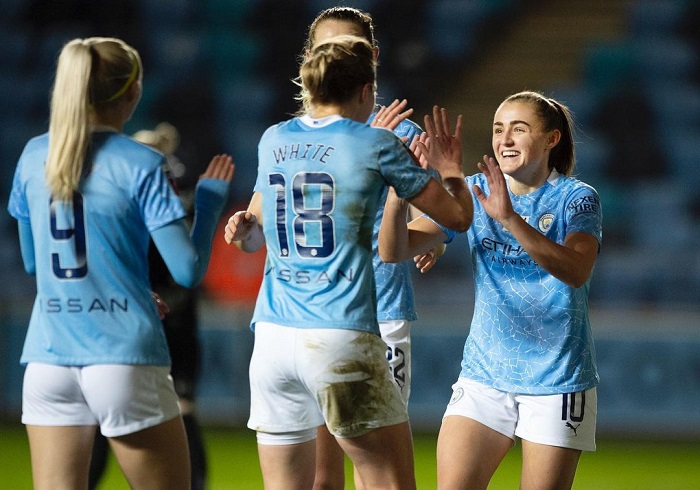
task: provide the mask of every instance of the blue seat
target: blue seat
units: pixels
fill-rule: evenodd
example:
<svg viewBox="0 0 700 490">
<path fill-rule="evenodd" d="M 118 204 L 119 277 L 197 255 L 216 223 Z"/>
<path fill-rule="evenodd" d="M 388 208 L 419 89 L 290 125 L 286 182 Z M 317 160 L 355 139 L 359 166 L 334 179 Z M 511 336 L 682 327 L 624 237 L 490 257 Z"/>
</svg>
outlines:
<svg viewBox="0 0 700 490">
<path fill-rule="evenodd" d="M 217 98 L 219 105 L 221 117 L 229 121 L 233 117 L 242 120 L 269 120 L 269 112 L 273 107 L 275 100 L 275 86 L 271 81 L 252 76 L 238 80 L 233 84 L 228 77 L 217 77 L 216 84 Z"/>
<path fill-rule="evenodd" d="M 560 84 L 550 88 L 547 92 L 552 97 L 567 106 L 571 111 L 577 124 L 584 127 L 588 124 L 592 116 L 599 110 L 601 102 L 601 94 L 589 85 L 581 82 L 574 82 L 576 83 Z"/>
<path fill-rule="evenodd" d="M 667 128 L 663 131 L 664 135 L 662 139 L 664 143 L 663 147 L 667 153 L 667 160 L 670 166 L 671 174 L 681 188 L 696 188 L 700 183 L 700 157 L 697 151 L 698 141 L 700 141 L 700 128 L 679 127 L 675 126 Z"/>
<path fill-rule="evenodd" d="M 634 77 L 637 69 L 635 52 L 630 43 L 623 41 L 618 42 L 597 42 L 590 45 L 585 49 L 583 56 L 583 83 L 596 93 L 603 94 L 615 90 L 624 83 Z"/>
<path fill-rule="evenodd" d="M 170 77 L 177 77 L 179 73 L 185 75 L 195 70 L 201 69 L 207 54 L 205 44 L 200 33 L 192 29 L 158 29 L 151 31 L 149 38 L 151 57 L 148 69 L 165 73 Z"/>
<path fill-rule="evenodd" d="M 195 14 L 200 8 L 190 0 L 140 0 L 138 3 L 143 24 L 149 31 L 154 28 L 158 29 L 177 30 L 191 25 L 195 18 Z"/>
<path fill-rule="evenodd" d="M 257 37 L 249 33 L 224 27 L 212 27 L 205 34 L 205 48 L 208 58 L 208 62 L 214 76 L 219 79 L 224 78 L 228 79 L 229 83 L 249 77 L 254 73 L 255 66 L 262 53 L 262 44 Z"/>
<path fill-rule="evenodd" d="M 444 60 L 462 60 L 470 57 L 477 40 L 476 36 L 487 17 L 487 3 L 479 0 L 440 0 L 432 3 L 427 13 L 426 26 L 426 35 L 431 50 Z"/>
<path fill-rule="evenodd" d="M 220 26 L 224 26 L 231 28 L 245 26 L 246 21 L 246 17 L 252 10 L 257 2 L 253 0 L 205 0 L 201 6 L 204 16 L 204 20 L 207 24 Z"/>
<path fill-rule="evenodd" d="M 700 60 L 698 54 L 689 43 L 675 37 L 646 37 L 642 39 L 634 39 L 630 41 L 634 52 L 635 62 L 640 78 L 644 80 L 685 80 L 691 77 L 695 68 Z"/>
<path fill-rule="evenodd" d="M 700 137 L 700 86 L 683 81 L 649 80 L 645 83 L 647 95 L 654 112 L 659 127 L 662 132 L 674 132 L 680 128 L 693 128 L 698 130 L 698 137 Z"/>
<path fill-rule="evenodd" d="M 672 35 L 676 32 L 682 20 L 685 7 L 687 2 L 683 0 L 637 0 L 629 3 L 626 15 L 627 23 L 630 34 L 633 38 L 641 38 Z"/>
</svg>

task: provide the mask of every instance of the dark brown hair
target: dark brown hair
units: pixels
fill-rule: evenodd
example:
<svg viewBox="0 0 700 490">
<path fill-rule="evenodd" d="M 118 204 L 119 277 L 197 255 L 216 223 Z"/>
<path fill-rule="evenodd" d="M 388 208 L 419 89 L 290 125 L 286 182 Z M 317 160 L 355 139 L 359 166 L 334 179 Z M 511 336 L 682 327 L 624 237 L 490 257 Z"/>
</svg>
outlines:
<svg viewBox="0 0 700 490">
<path fill-rule="evenodd" d="M 378 47 L 374 34 L 374 27 L 372 17 L 367 13 L 352 7 L 339 6 L 326 9 L 319 13 L 309 27 L 305 44 L 305 52 L 310 52 L 315 43 L 315 39 L 317 27 L 322 21 L 329 20 L 346 21 L 356 24 L 362 32 L 363 36 L 370 44 L 374 48 Z"/>
</svg>

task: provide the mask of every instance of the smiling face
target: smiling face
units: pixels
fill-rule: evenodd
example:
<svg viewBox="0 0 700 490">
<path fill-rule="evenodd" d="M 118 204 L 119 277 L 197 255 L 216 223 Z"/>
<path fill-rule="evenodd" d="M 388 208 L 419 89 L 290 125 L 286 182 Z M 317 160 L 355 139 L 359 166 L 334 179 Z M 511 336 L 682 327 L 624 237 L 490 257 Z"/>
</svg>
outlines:
<svg viewBox="0 0 700 490">
<path fill-rule="evenodd" d="M 517 182 L 529 187 L 539 187 L 547 178 L 551 170 L 548 165 L 550 151 L 559 141 L 561 134 L 559 130 L 544 131 L 542 123 L 535 110 L 534 105 L 528 102 L 513 101 L 501 103 L 494 116 L 492 139 L 492 146 L 496 159 L 504 174 L 509 175 Z"/>
</svg>

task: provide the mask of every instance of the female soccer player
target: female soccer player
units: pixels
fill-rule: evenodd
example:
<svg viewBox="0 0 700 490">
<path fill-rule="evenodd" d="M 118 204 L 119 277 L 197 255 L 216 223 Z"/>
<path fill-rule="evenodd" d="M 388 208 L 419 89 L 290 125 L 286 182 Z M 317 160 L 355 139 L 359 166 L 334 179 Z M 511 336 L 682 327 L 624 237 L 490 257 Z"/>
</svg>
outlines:
<svg viewBox="0 0 700 490">
<path fill-rule="evenodd" d="M 375 222 L 373 233 L 373 254 L 372 258 L 375 277 L 379 327 L 381 336 L 387 345 L 387 356 L 395 384 L 407 404 L 410 394 L 412 367 L 410 332 L 410 323 L 417 318 L 411 279 L 411 261 L 406 261 L 398 264 L 382 262 L 377 251 L 377 237 L 384 207 L 380 204 Z M 354 35 L 364 38 L 373 46 L 376 58 L 380 52 L 374 34 L 374 22 L 369 14 L 353 7 L 340 6 L 326 9 L 319 13 L 309 27 L 304 54 L 310 53 L 314 45 L 338 35 Z M 344 452 L 324 425 L 318 428 L 317 449 L 317 468 L 315 488 L 324 489 L 334 488 L 343 489 L 345 485 Z M 368 122 L 373 126 L 391 129 L 400 137 L 410 141 L 423 131 L 418 125 L 406 118 L 412 114 L 412 110 L 404 110 L 408 104 L 405 100 L 394 102 L 387 107 L 381 107 L 378 112 L 372 114 Z M 437 256 L 444 251 L 444 246 L 415 258 L 416 263 L 422 272 L 427 272 L 435 262 Z M 388 187 L 383 188 L 381 202 L 385 201 Z M 356 474 L 355 485 L 361 485 Z"/>
<path fill-rule="evenodd" d="M 255 333 L 255 345 L 250 365 L 251 409 L 248 426 L 257 432 L 259 456 L 266 489 L 311 488 L 314 482 L 316 429 L 324 423 L 352 460 L 367 488 L 414 488 L 413 452 L 406 407 L 394 385 L 378 329 L 372 256 L 372 230 L 384 185 L 393 185 L 397 193 L 445 225 L 465 230 L 471 222 L 472 202 L 461 171 L 461 118 L 453 135 L 445 112 L 435 111 L 438 120 L 428 131 L 437 143 L 430 150 L 441 156 L 434 167 L 442 174 L 443 186 L 419 166 L 395 134 L 365 124 L 375 106 L 376 60 L 371 44 L 356 36 L 338 36 L 315 46 L 300 68 L 301 97 L 306 100 L 304 114 L 269 128 L 259 142 L 258 178 L 249 208 L 233 215 L 226 226 L 225 239 L 248 253 L 267 245 L 267 264 L 252 322 Z"/>
<path fill-rule="evenodd" d="M 170 372 L 170 359 L 156 304 L 151 297 L 147 261 L 149 238 L 153 239 L 176 281 L 185 286 L 195 286 L 206 271 L 217 220 L 225 203 L 234 168 L 230 156 L 220 154 L 212 159 L 196 190 L 196 220 L 191 232 L 185 223 L 185 210 L 170 186 L 163 170 L 165 156 L 121 134 L 124 125 L 136 108 L 142 94 L 142 64 L 138 52 L 121 40 L 110 38 L 73 39 L 63 47 L 59 57 L 51 101 L 49 132 L 28 142 L 18 162 L 8 208 L 18 223 L 22 255 L 27 272 L 36 275 L 37 295 L 20 361 L 27 366 L 23 386 L 22 420 L 29 436 L 34 487 L 38 489 L 87 488 L 89 460 L 96 427 L 107 437 L 127 480 L 133 488 L 189 488 L 190 472 L 186 437 Z"/>
<path fill-rule="evenodd" d="M 439 489 L 486 488 L 493 474 L 517 436 L 522 440 L 523 465 L 521 489 L 571 488 L 581 452 L 595 450 L 597 372 L 594 346 L 588 316 L 588 292 L 592 271 L 602 240 L 602 213 L 596 190 L 571 176 L 575 164 L 571 114 L 565 106 L 536 92 L 521 92 L 506 98 L 494 115 L 492 144 L 496 159 L 485 156 L 479 167 L 483 173 L 466 178 L 474 193 L 474 220 L 468 232 L 475 282 L 475 309 L 464 351 L 462 368 L 445 413 L 438 441 L 438 485 Z M 401 214 L 406 208 L 393 196 L 389 197 L 380 234 L 380 252 L 386 261 L 402 260 L 438 242 L 453 238 L 455 233 L 422 216 L 407 226 Z"/>
</svg>

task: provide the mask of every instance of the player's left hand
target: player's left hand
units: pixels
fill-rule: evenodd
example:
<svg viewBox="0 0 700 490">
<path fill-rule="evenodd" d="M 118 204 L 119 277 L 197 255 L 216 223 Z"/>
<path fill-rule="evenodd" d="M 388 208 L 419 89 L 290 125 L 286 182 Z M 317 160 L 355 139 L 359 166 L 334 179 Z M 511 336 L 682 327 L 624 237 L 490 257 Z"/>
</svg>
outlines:
<svg viewBox="0 0 700 490">
<path fill-rule="evenodd" d="M 417 145 L 430 164 L 440 175 L 444 179 L 455 177 L 464 178 L 462 170 L 462 114 L 457 116 L 454 133 L 451 126 L 447 109 L 434 106 L 432 118 L 427 114 L 424 119 L 428 141 L 427 145 L 421 141 L 417 141 Z"/>
<path fill-rule="evenodd" d="M 235 165 L 231 156 L 226 154 L 220 154 L 213 157 L 205 171 L 205 172 L 200 175 L 199 180 L 207 178 L 221 180 L 225 182 L 231 182 L 235 171 Z"/>
</svg>

